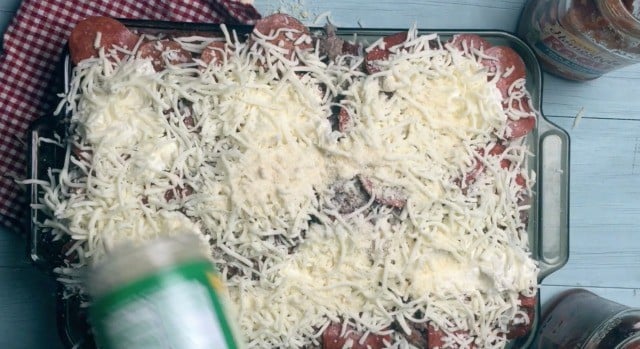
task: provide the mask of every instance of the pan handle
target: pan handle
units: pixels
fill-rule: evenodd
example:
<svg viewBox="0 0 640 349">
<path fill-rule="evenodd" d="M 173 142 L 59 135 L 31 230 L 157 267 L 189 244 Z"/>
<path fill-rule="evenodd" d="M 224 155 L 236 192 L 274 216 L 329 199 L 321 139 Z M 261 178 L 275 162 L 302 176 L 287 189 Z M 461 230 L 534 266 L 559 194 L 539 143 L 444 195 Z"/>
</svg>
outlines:
<svg viewBox="0 0 640 349">
<path fill-rule="evenodd" d="M 62 139 L 66 137 L 68 128 L 67 115 L 55 115 L 51 113 L 34 121 L 30 128 L 28 133 L 30 137 L 28 145 L 29 149 L 28 175 L 33 179 L 49 181 L 47 172 L 49 168 L 61 168 L 64 160 L 66 150 L 62 147 L 42 141 L 42 137 L 51 139 L 57 136 Z M 54 241 L 48 230 L 44 229 L 41 225 L 47 218 L 45 213 L 31 206 L 28 239 L 28 256 L 37 266 L 41 267 L 47 271 L 51 271 L 58 261 L 62 244 L 62 241 Z M 52 81 L 47 93 L 57 95 L 61 93 L 68 94 L 72 72 L 72 68 L 69 55 L 64 53 L 63 59 L 55 66 Z M 30 184 L 28 190 L 28 200 L 31 205 L 38 204 L 43 194 L 43 189 L 37 184 Z"/>
<path fill-rule="evenodd" d="M 38 224 L 42 212 L 32 207 L 31 206 L 30 211 L 28 254 L 30 258 L 35 264 L 40 265 L 46 264 L 47 261 L 45 257 L 41 255 L 39 242 L 42 232 Z M 38 121 L 30 128 L 30 134 L 29 153 L 30 157 L 29 170 L 29 178 L 38 179 L 42 179 L 40 175 L 40 144 L 38 140 L 41 133 L 48 128 L 46 123 Z M 29 184 L 29 201 L 32 205 L 39 202 L 39 188 L 38 184 Z"/>
<path fill-rule="evenodd" d="M 538 128 L 538 152 L 539 156 L 538 167 L 538 224 L 537 249 L 536 253 L 539 261 L 540 271 L 539 278 L 540 280 L 562 267 L 568 261 L 569 255 L 569 173 L 570 139 L 568 134 L 562 129 L 544 118 L 540 118 Z"/>
<path fill-rule="evenodd" d="M 34 122 L 30 129 L 29 153 L 30 159 L 28 171 L 30 178 L 42 181 L 50 181 L 47 174 L 48 168 L 57 168 L 63 159 L 65 150 L 59 146 L 46 142 L 42 142 L 41 137 L 53 139 L 57 135 L 63 134 L 55 118 L 51 117 L 44 117 Z M 48 218 L 44 212 L 32 206 L 39 203 L 44 191 L 39 183 L 31 183 L 28 190 L 29 200 L 31 206 L 28 239 L 28 256 L 38 266 L 48 271 L 51 270 L 61 247 L 61 241 L 53 241 L 53 237 L 48 230 L 43 228 L 41 224 Z"/>
<path fill-rule="evenodd" d="M 29 172 L 30 178 L 44 180 L 43 175 L 43 165 L 41 161 L 44 153 L 39 138 L 45 134 L 49 133 L 51 129 L 49 124 L 45 121 L 41 119 L 36 121 L 31 127 L 30 132 L 29 155 L 30 155 Z M 48 257 L 43 252 L 42 240 L 44 239 L 44 232 L 39 224 L 43 219 L 43 212 L 31 206 L 30 211 L 30 222 L 28 250 L 29 256 L 35 264 L 42 267 L 47 266 L 49 262 Z M 29 202 L 33 205 L 38 203 L 41 195 L 39 185 L 34 183 L 29 185 Z"/>
</svg>

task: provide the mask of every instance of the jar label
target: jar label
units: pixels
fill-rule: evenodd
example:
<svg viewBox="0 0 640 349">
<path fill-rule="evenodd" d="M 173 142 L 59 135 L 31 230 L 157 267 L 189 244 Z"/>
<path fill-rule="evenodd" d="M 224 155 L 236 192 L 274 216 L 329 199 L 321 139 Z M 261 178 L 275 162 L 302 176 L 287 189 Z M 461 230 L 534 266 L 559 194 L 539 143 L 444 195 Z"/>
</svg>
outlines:
<svg viewBox="0 0 640 349">
<path fill-rule="evenodd" d="M 537 54 L 549 60 L 560 69 L 563 69 L 571 72 L 586 79 L 599 77 L 603 74 L 615 69 L 628 65 L 632 63 L 629 59 L 612 53 L 607 50 L 596 45 L 587 38 L 576 35 L 563 28 L 561 24 L 556 20 L 552 20 L 543 16 L 538 23 L 534 21 L 534 29 L 537 33 L 537 38 L 533 45 Z"/>
<path fill-rule="evenodd" d="M 565 30 L 558 24 L 551 24 L 543 28 L 540 41 L 536 42 L 535 47 L 550 58 L 572 70 L 590 75 L 599 76 L 621 64 L 609 62 L 596 51 L 587 45 L 584 45 L 581 40 Z"/>
<path fill-rule="evenodd" d="M 95 300 L 90 309 L 91 319 L 96 335 L 96 340 L 103 349 L 165 348 L 178 349 L 187 348 L 191 349 L 208 348 L 234 349 L 238 347 L 230 326 L 226 319 L 222 302 L 218 295 L 222 290 L 222 285 L 212 265 L 206 262 L 197 262 L 183 265 L 156 273 L 125 286 L 105 296 Z"/>
</svg>

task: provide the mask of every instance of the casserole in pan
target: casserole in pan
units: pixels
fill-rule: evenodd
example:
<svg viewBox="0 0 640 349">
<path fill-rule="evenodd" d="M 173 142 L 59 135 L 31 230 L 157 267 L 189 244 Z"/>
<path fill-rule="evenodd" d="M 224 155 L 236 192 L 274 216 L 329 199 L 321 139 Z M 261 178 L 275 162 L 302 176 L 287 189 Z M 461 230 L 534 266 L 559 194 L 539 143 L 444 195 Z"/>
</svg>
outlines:
<svg viewBox="0 0 640 349">
<path fill-rule="evenodd" d="M 527 163 L 522 165 L 537 173 L 537 179 L 530 189 L 533 194 L 528 212 L 527 237 L 533 259 L 537 261 L 539 268 L 537 283 L 564 264 L 568 256 L 568 167 L 569 141 L 566 133 L 548 121 L 540 113 L 533 131 L 527 134 L 524 143 L 533 156 L 525 156 Z M 70 150 L 65 147 L 58 147 L 42 139 L 63 141 L 69 136 L 68 117 L 53 117 L 36 123 L 32 132 L 32 177 L 49 182 L 49 170 L 62 168 Z M 420 30 L 419 34 L 437 32 L 443 41 L 456 34 L 468 34 L 477 35 L 495 47 L 509 47 L 521 57 L 526 67 L 526 86 L 533 109 L 540 110 L 542 81 L 539 66 L 529 48 L 518 39 L 508 33 L 494 32 L 476 32 Z M 69 248 L 68 241 L 54 241 L 49 229 L 42 229 L 46 218 L 38 208 L 44 195 L 42 187 L 33 184 L 31 194 L 31 200 L 35 207 L 32 213 L 31 254 L 34 261 L 48 268 L 60 266 Z M 85 336 L 89 332 L 79 315 L 83 312 L 76 297 L 61 299 L 59 312 L 63 336 L 70 344 L 91 343 Z M 166 33 L 187 33 L 193 35 L 209 36 L 220 33 L 220 27 L 215 25 L 136 21 L 123 21 L 129 28 L 156 35 Z M 339 29 L 335 31 L 340 38 L 353 39 L 371 44 L 383 37 L 390 37 L 399 30 L 351 29 Z M 407 202 L 394 196 L 380 195 L 376 200 L 394 209 L 402 209 Z M 69 93 L 72 89 L 71 75 L 72 67 L 68 59 L 65 65 L 66 86 L 64 92 Z M 531 338 L 536 326 L 534 321 L 530 334 L 509 343 L 514 347 L 524 346 Z M 372 202 L 375 198 L 372 181 L 360 178 L 360 184 L 371 197 Z M 238 34 L 249 33 L 251 28 L 237 27 Z M 182 191 L 171 197 L 181 196 Z"/>
</svg>

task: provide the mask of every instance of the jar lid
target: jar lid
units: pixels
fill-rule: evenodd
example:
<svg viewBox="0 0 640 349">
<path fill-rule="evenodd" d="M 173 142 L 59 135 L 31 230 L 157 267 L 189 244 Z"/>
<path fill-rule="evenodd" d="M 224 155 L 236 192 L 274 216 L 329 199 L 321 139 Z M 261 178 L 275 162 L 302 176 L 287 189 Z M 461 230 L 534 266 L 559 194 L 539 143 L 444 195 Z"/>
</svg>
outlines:
<svg viewBox="0 0 640 349">
<path fill-rule="evenodd" d="M 640 38 L 640 19 L 632 14 L 629 8 L 627 8 L 626 3 L 621 0 L 616 0 L 612 1 L 608 0 L 599 0 L 597 4 L 602 14 L 609 18 L 612 24 L 619 30 L 637 38 Z"/>
<path fill-rule="evenodd" d="M 640 332 L 638 333 L 637 333 L 633 336 L 629 338 L 628 338 L 617 346 L 616 347 L 615 349 L 640 349 Z M 640 325 L 640 322 L 637 324 Z M 640 328 L 637 329 L 640 331 Z"/>
<path fill-rule="evenodd" d="M 592 332 L 585 343 L 581 348 L 598 349 L 640 349 L 640 309 L 628 308 L 614 315 L 607 320 L 601 323 L 597 329 Z"/>
</svg>

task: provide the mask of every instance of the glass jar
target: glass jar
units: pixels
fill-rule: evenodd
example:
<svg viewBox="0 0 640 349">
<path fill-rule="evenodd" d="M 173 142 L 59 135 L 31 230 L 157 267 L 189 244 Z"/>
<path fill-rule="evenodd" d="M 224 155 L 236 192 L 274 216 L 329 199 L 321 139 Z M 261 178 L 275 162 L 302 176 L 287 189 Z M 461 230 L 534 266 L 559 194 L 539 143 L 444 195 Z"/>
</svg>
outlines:
<svg viewBox="0 0 640 349">
<path fill-rule="evenodd" d="M 166 348 L 183 349 L 204 349 L 215 348 L 234 349 L 242 347 L 237 331 L 228 317 L 229 312 L 226 294 L 214 265 L 208 257 L 209 245 L 196 235 L 184 233 L 173 237 L 159 237 L 139 247 L 127 246 L 114 249 L 104 262 L 93 268 L 88 276 L 88 289 L 92 299 L 89 311 L 89 318 L 99 347 L 105 349 Z"/>
<path fill-rule="evenodd" d="M 594 79 L 610 71 L 640 62 L 640 1 L 636 0 L 529 0 L 522 12 L 518 28 L 518 35 L 531 45 L 539 59 L 544 70 L 564 78 L 580 81 Z"/>
<path fill-rule="evenodd" d="M 564 348 L 587 349 L 640 349 L 640 309 L 634 309 L 598 296 L 593 293 L 583 289 L 572 289 L 557 295 L 544 306 L 538 332 L 531 348 Z"/>
</svg>

